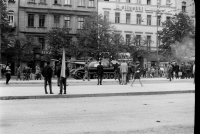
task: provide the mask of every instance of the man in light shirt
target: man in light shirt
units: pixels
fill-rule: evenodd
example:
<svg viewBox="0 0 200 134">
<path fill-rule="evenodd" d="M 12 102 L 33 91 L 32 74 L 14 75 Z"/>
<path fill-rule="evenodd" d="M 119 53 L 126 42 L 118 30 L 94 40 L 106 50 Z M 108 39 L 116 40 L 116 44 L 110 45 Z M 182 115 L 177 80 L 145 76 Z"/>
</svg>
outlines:
<svg viewBox="0 0 200 134">
<path fill-rule="evenodd" d="M 120 70 L 122 77 L 121 85 L 122 83 L 122 85 L 126 85 L 127 84 L 126 81 L 126 76 L 128 71 L 128 67 L 127 63 L 123 60 L 122 64 L 121 62 Z"/>
</svg>

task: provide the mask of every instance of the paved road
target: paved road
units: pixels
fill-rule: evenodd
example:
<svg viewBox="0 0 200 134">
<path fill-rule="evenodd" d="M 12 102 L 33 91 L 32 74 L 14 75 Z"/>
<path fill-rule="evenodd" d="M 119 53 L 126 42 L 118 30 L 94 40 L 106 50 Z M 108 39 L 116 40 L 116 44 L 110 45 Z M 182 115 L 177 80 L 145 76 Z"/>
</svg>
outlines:
<svg viewBox="0 0 200 134">
<path fill-rule="evenodd" d="M 109 97 L 83 98 L 55 99 L 45 99 L 13 100 L 0 100 L 0 133 L 3 134 L 71 134 L 194 134 L 194 96 L 193 92 L 188 94 L 155 95 L 151 96 L 131 96 Z"/>
</svg>

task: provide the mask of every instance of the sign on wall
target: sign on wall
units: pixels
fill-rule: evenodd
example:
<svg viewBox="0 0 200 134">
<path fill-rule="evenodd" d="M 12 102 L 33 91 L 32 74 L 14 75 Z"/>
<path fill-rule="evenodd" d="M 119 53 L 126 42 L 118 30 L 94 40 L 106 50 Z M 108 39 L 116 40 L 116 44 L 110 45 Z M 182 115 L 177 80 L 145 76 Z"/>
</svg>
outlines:
<svg viewBox="0 0 200 134">
<path fill-rule="evenodd" d="M 123 5 L 116 4 L 116 9 L 129 10 L 133 11 L 131 10 L 139 11 L 143 11 L 143 7 L 139 6 L 135 6 Z"/>
</svg>

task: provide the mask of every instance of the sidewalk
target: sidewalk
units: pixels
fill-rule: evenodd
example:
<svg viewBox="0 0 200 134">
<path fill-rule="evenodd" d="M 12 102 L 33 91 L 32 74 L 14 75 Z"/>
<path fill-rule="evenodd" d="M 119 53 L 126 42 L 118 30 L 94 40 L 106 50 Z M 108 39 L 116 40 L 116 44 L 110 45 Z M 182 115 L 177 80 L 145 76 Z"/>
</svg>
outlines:
<svg viewBox="0 0 200 134">
<path fill-rule="evenodd" d="M 44 94 L 44 87 L 41 85 L 31 85 L 27 84 L 23 85 L 13 85 L 11 84 L 16 83 L 16 80 L 10 81 L 10 85 L 7 85 L 3 84 L 2 86 L 2 80 L 0 83 L 0 100 L 21 99 L 34 99 L 61 98 L 68 98 L 89 97 L 96 97 L 117 96 L 124 96 L 145 95 L 167 94 L 186 93 L 195 93 L 195 84 L 193 84 L 193 79 L 189 79 L 186 83 L 185 80 L 178 80 L 178 79 L 175 81 L 182 81 L 177 83 L 173 82 L 169 82 L 166 78 L 154 78 L 154 80 L 153 79 L 142 79 L 144 86 L 145 87 L 141 87 L 141 86 L 137 80 L 133 85 L 133 87 L 130 86 L 130 82 L 128 85 L 106 85 L 105 83 L 115 82 L 116 83 L 117 81 L 108 79 L 103 81 L 103 85 L 96 85 L 96 80 L 87 81 L 77 80 L 70 80 L 68 81 L 69 85 L 67 88 L 67 94 L 65 95 L 58 95 L 59 91 L 59 87 L 55 86 L 56 80 L 53 80 L 53 84 L 54 83 L 52 87 L 54 94 Z M 89 82 L 90 84 L 88 85 L 74 86 L 70 86 L 73 82 Z M 160 83 L 144 84 L 145 82 L 144 81 L 155 81 L 155 80 L 164 81 Z M 39 81 L 25 81 L 26 83 L 30 83 L 34 82 L 39 83 L 43 83 L 43 80 Z M 24 81 L 17 81 L 17 83 L 24 83 Z M 47 87 L 48 92 L 49 92 L 49 88 Z M 92 82 L 93 84 L 92 86 L 91 84 Z"/>
</svg>

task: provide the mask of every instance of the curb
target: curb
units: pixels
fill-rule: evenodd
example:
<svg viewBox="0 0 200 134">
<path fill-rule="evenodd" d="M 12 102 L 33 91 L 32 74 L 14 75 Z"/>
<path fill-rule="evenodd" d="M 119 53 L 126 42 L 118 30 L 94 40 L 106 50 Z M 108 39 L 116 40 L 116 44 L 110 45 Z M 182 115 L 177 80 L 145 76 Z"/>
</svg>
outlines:
<svg viewBox="0 0 200 134">
<path fill-rule="evenodd" d="M 169 94 L 173 94 L 190 93 L 195 93 L 195 90 L 184 90 L 180 91 L 160 91 L 154 92 L 156 91 L 152 92 L 137 92 L 121 93 L 108 93 L 92 94 L 76 94 L 72 95 L 74 94 L 68 95 L 46 95 L 30 96 L 4 96 L 0 97 L 0 100 L 7 100 L 24 99 L 45 99 L 62 98 L 73 98 L 90 97 L 104 97 L 121 96 L 130 96 L 147 95 L 156 95 Z"/>
</svg>

